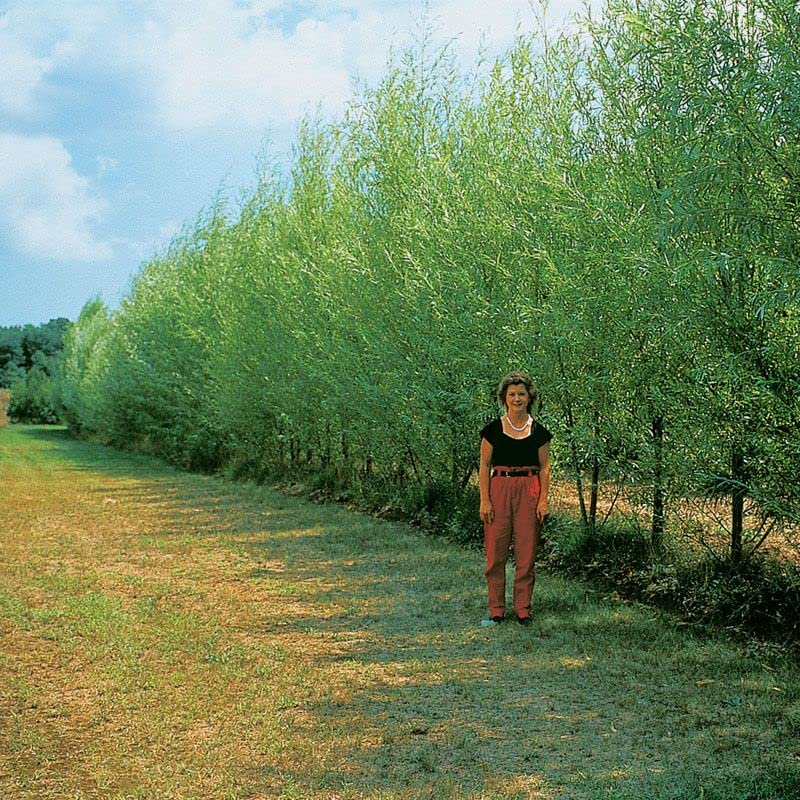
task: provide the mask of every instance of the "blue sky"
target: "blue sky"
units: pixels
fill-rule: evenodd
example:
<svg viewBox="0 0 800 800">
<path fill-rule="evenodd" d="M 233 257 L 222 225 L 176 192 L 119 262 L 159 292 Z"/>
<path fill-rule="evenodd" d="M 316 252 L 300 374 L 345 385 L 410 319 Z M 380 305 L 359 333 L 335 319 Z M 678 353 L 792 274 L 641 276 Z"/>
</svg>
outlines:
<svg viewBox="0 0 800 800">
<path fill-rule="evenodd" d="M 505 50 L 518 30 L 533 30 L 538 17 L 528 0 L 407 0 L 159 0 L 0 0 L 0 325 L 38 324 L 59 316 L 75 319 L 86 301 L 96 295 L 115 308 L 142 262 L 164 248 L 184 224 L 191 224 L 221 190 L 234 201 L 252 186 L 260 153 L 285 169 L 300 118 L 319 108 L 325 116 L 340 115 L 357 82 L 374 83 L 382 76 L 390 49 L 409 45 L 425 14 L 434 26 L 438 41 L 450 40 L 465 69 L 473 65 L 481 41 L 491 54 Z M 547 23 L 557 27 L 583 8 L 581 0 L 550 0 Z"/>
</svg>

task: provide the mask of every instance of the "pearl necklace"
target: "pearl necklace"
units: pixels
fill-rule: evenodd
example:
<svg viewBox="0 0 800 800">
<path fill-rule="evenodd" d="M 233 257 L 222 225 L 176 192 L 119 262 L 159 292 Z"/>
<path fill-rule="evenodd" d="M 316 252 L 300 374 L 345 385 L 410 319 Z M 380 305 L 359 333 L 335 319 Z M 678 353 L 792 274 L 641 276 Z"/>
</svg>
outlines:
<svg viewBox="0 0 800 800">
<path fill-rule="evenodd" d="M 522 427 L 516 427 L 511 421 L 508 415 L 506 415 L 506 420 L 512 429 L 518 432 L 522 432 L 532 423 L 532 418 L 529 414 L 526 421 Z"/>
</svg>

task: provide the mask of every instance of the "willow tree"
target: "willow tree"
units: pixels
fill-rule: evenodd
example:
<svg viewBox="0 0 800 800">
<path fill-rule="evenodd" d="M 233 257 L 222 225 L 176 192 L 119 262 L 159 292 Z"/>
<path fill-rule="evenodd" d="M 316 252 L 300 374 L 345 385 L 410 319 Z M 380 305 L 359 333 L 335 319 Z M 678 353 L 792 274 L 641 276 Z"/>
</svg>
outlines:
<svg viewBox="0 0 800 800">
<path fill-rule="evenodd" d="M 686 2 L 612 3 L 604 22 L 594 28 L 593 76 L 602 93 L 601 131 L 642 203 L 640 211 L 656 219 L 650 249 L 655 257 L 649 284 L 674 287 L 674 311 L 666 313 L 665 344 L 680 337 L 678 349 L 668 347 L 663 366 L 681 364 L 667 352 L 686 353 L 685 367 L 659 381 L 656 395 L 667 401 L 677 428 L 672 442 L 686 453 L 676 475 L 687 491 L 731 499 L 730 552 L 735 560 L 741 557 L 746 498 L 754 499 L 753 512 L 761 515 L 756 537 L 767 531 L 770 517 L 791 515 L 792 497 L 774 478 L 788 443 L 776 442 L 775 433 L 797 416 L 797 394 L 787 390 L 787 364 L 793 361 L 786 345 L 794 341 L 792 317 L 797 302 L 796 237 L 791 221 L 796 196 L 797 130 L 796 92 L 788 77 L 797 71 L 797 9 L 783 3 Z M 658 413 L 659 429 L 663 431 L 664 413 Z"/>
<path fill-rule="evenodd" d="M 132 282 L 132 288 L 113 315 L 113 335 L 109 348 L 109 365 L 104 380 L 108 403 L 104 425 L 108 438 L 117 445 L 139 448 L 190 468 L 213 469 L 220 463 L 220 438 L 209 399 L 210 381 L 206 366 L 209 346 L 216 338 L 214 299 L 218 266 L 225 258 L 225 220 L 219 208 L 214 208 L 207 218 L 201 218 L 196 226 L 175 239 L 165 253 L 145 264 Z"/>
<path fill-rule="evenodd" d="M 104 408 L 108 401 L 104 388 L 104 380 L 109 364 L 109 348 L 112 338 L 112 323 L 108 309 L 99 298 L 93 298 L 84 305 L 75 323 L 67 330 L 64 343 L 64 352 L 60 396 L 66 422 L 73 433 L 104 435 L 106 418 Z"/>
</svg>

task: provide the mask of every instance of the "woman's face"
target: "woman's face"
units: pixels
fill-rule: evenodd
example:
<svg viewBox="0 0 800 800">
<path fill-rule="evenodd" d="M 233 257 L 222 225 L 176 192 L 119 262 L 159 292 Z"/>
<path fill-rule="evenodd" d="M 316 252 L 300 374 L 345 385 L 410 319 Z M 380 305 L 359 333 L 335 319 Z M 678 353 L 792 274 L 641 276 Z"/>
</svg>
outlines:
<svg viewBox="0 0 800 800">
<path fill-rule="evenodd" d="M 505 402 L 507 410 L 512 411 L 526 411 L 530 400 L 530 396 L 524 384 L 512 384 L 507 388 Z"/>
</svg>

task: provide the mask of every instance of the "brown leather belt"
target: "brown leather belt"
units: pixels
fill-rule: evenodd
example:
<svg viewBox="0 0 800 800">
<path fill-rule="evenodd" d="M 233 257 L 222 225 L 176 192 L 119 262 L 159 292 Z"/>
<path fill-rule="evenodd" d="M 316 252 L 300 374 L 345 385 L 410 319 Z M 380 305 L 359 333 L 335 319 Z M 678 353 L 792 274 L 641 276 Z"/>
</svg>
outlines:
<svg viewBox="0 0 800 800">
<path fill-rule="evenodd" d="M 537 475 L 540 471 L 537 469 L 523 469 L 519 470 L 493 470 L 491 474 L 494 477 L 525 477 Z"/>
</svg>

